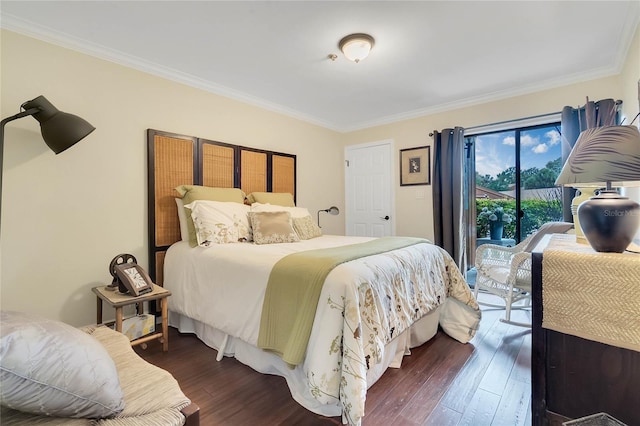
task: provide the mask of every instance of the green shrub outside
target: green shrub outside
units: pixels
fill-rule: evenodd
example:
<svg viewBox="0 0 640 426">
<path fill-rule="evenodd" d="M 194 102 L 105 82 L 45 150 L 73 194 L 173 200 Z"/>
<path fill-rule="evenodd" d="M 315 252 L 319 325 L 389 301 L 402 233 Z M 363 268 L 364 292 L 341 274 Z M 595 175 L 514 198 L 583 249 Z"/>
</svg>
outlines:
<svg viewBox="0 0 640 426">
<path fill-rule="evenodd" d="M 551 221 L 562 221 L 562 205 L 561 200 L 549 200 L 531 199 L 531 200 L 521 200 L 521 207 L 524 214 L 521 220 L 521 226 L 522 240 L 532 233 L 539 229 L 542 224 Z M 480 212 L 483 207 L 494 209 L 499 206 L 506 210 L 515 210 L 515 200 L 506 200 L 476 199 L 476 213 Z M 477 216 L 476 225 L 477 237 L 486 237 L 489 231 L 489 224 L 487 220 Z M 517 239 L 515 235 L 515 226 L 516 222 L 504 223 L 503 238 Z"/>
</svg>

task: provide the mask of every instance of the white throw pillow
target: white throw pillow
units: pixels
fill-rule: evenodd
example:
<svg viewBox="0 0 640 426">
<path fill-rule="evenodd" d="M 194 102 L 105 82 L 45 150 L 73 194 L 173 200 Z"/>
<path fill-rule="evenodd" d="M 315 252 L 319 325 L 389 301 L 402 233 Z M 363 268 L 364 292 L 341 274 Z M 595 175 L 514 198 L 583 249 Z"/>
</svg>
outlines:
<svg viewBox="0 0 640 426">
<path fill-rule="evenodd" d="M 198 245 L 207 247 L 212 244 L 217 244 L 232 243 L 242 241 L 251 241 L 251 235 L 248 216 L 250 207 L 246 205 L 233 202 L 223 202 L 198 200 L 184 206 L 191 210 L 191 215 L 196 232 L 196 237 Z"/>
<path fill-rule="evenodd" d="M 480 322 L 480 318 L 474 309 L 462 302 L 452 297 L 448 297 L 440 310 L 440 317 L 439 322 L 444 331 L 451 337 L 462 343 L 467 343 L 475 334 Z M 468 324 L 474 324 L 470 329 Z"/>
<path fill-rule="evenodd" d="M 19 312 L 3 311 L 0 316 L 0 404 L 21 411 L 38 415 L 81 418 L 102 418 L 114 416 L 124 410 L 124 400 L 115 364 L 103 346 L 91 336 L 67 324 Z"/>
</svg>

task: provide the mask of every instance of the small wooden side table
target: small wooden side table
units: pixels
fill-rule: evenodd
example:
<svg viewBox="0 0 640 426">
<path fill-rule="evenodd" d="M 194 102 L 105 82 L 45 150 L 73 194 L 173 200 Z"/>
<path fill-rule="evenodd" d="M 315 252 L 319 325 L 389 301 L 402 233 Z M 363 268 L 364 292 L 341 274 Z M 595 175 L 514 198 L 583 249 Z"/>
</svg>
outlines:
<svg viewBox="0 0 640 426">
<path fill-rule="evenodd" d="M 115 331 L 122 332 L 123 316 L 122 307 L 137 304 L 137 312 L 141 313 L 142 303 L 145 302 L 156 300 L 160 303 L 162 315 L 162 332 L 158 332 L 147 335 L 131 341 L 132 346 L 142 344 L 155 339 L 159 339 L 163 345 L 163 352 L 168 351 L 168 314 L 167 297 L 171 295 L 171 292 L 153 283 L 153 291 L 137 297 L 121 293 L 117 290 L 110 290 L 105 286 L 100 286 L 92 288 L 97 297 L 97 323 L 102 325 L 102 313 L 103 301 L 115 309 L 116 313 L 115 326 Z"/>
</svg>

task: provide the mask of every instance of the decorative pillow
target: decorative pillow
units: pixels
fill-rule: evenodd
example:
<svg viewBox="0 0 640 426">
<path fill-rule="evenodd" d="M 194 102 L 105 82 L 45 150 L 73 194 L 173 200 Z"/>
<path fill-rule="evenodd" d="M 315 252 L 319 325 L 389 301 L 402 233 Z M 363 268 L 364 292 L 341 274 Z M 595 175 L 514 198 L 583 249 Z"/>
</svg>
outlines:
<svg viewBox="0 0 640 426">
<path fill-rule="evenodd" d="M 247 198 L 251 204 L 255 203 L 272 204 L 288 207 L 294 207 L 295 205 L 293 195 L 289 193 L 258 192 L 253 192 L 247 196 Z"/>
<path fill-rule="evenodd" d="M 293 228 L 291 216 L 288 212 L 281 211 L 279 212 L 249 212 L 249 216 L 253 231 L 253 241 L 257 244 L 264 244 L 298 242 L 299 238 Z"/>
<path fill-rule="evenodd" d="M 198 245 L 207 246 L 214 244 L 235 243 L 241 241 L 250 241 L 251 239 L 248 215 L 250 207 L 246 205 L 233 202 L 222 202 L 197 200 L 185 206 L 185 207 L 191 210 L 191 216 L 194 224 L 197 242 Z"/>
<path fill-rule="evenodd" d="M 226 188 L 208 187 L 196 185 L 181 185 L 175 188 L 177 192 L 181 195 L 183 203 L 185 206 L 197 200 L 204 200 L 224 202 L 234 202 L 244 204 L 245 195 L 243 191 L 237 188 Z M 198 245 L 190 210 L 186 210 L 187 224 L 189 237 L 188 239 L 191 246 L 194 247 Z"/>
<path fill-rule="evenodd" d="M 192 201 L 198 199 L 217 201 L 244 203 L 245 195 L 241 189 L 237 188 L 205 187 L 207 186 L 193 185 L 181 185 L 175 188 L 182 198 L 188 197 L 193 199 L 187 203 L 185 199 L 185 204 L 188 204 Z"/>
<path fill-rule="evenodd" d="M 175 198 L 175 203 L 176 201 L 179 222 L 181 238 L 182 241 L 189 241 L 188 225 L 186 212 L 184 208 L 184 204 L 182 198 Z"/>
<path fill-rule="evenodd" d="M 271 204 L 253 203 L 251 206 L 251 211 L 258 212 L 272 211 L 270 212 L 279 211 L 285 211 L 290 213 L 292 218 L 302 218 L 306 216 L 310 216 L 308 209 L 303 207 L 286 207 L 284 206 Z"/>
<path fill-rule="evenodd" d="M 1 328 L 0 333 L 0 401 L 2 405 L 21 411 L 39 415 L 81 418 L 101 418 L 114 416 L 124 410 L 124 399 L 115 365 L 104 347 L 93 337 L 67 324 L 18 312 L 5 311 L 0 313 Z"/>
<path fill-rule="evenodd" d="M 306 240 L 322 236 L 322 232 L 318 225 L 315 222 L 309 214 L 307 216 L 300 218 L 293 217 L 292 220 L 294 229 L 296 233 L 301 240 Z"/>
</svg>

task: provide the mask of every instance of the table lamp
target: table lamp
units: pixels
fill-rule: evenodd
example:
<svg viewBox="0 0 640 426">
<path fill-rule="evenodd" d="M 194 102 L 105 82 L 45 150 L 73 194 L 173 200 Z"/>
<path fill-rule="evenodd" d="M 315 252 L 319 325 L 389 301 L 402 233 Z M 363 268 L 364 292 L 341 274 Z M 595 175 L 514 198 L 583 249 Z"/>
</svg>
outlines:
<svg viewBox="0 0 640 426">
<path fill-rule="evenodd" d="M 580 203 L 577 210 L 579 224 L 585 237 L 593 249 L 599 252 L 624 252 L 631 242 L 640 225 L 640 205 L 627 197 L 621 196 L 613 187 L 640 186 L 640 133 L 637 127 L 627 125 L 623 126 L 606 126 L 590 128 L 580 134 L 556 181 L 556 185 L 579 187 L 583 186 L 604 188 L 596 195 Z"/>
</svg>

